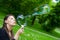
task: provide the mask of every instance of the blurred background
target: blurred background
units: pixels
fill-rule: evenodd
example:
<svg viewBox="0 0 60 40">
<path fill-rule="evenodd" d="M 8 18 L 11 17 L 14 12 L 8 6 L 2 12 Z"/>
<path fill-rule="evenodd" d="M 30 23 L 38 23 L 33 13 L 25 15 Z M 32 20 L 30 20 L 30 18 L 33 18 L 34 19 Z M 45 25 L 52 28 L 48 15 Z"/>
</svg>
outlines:
<svg viewBox="0 0 60 40">
<path fill-rule="evenodd" d="M 60 0 L 0 0 L 0 29 L 2 26 L 4 17 L 8 14 L 13 14 L 17 20 L 18 15 L 22 14 L 24 16 L 28 18 L 25 18 L 27 22 L 27 25 L 24 30 L 24 33 L 20 35 L 19 40 L 60 40 Z M 14 27 L 13 28 L 14 33 L 16 33 L 16 31 L 21 27 L 18 26 L 18 22 L 17 25 Z"/>
</svg>

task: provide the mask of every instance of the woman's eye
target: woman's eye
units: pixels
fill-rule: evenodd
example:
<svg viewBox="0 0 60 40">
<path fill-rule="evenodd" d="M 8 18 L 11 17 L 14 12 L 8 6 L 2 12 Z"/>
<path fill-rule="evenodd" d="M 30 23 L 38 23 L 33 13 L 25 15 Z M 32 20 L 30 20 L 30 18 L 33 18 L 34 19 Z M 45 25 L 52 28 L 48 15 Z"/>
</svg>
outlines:
<svg viewBox="0 0 60 40">
<path fill-rule="evenodd" d="M 12 17 L 11 19 L 13 19 Z"/>
</svg>

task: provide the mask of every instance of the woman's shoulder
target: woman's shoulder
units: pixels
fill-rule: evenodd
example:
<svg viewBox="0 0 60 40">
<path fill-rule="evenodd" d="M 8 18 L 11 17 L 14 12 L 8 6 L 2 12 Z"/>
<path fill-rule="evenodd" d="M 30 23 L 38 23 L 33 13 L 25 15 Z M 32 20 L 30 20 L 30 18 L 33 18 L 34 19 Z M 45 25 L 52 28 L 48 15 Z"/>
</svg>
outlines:
<svg viewBox="0 0 60 40">
<path fill-rule="evenodd" d="M 0 34 L 5 32 L 6 31 L 2 28 L 0 28 Z"/>
<path fill-rule="evenodd" d="M 0 28 L 0 37 L 3 36 L 4 37 L 8 37 L 8 35 L 5 29 L 4 28 Z"/>
<path fill-rule="evenodd" d="M 2 28 L 0 28 L 0 35 L 2 35 L 6 34 L 6 30 Z"/>
<path fill-rule="evenodd" d="M 0 39 L 3 40 L 9 40 L 9 38 L 8 34 L 7 34 L 5 29 L 4 28 L 0 28 Z"/>
<path fill-rule="evenodd" d="M 0 34 L 3 30 L 2 27 L 1 29 L 0 27 Z"/>
</svg>

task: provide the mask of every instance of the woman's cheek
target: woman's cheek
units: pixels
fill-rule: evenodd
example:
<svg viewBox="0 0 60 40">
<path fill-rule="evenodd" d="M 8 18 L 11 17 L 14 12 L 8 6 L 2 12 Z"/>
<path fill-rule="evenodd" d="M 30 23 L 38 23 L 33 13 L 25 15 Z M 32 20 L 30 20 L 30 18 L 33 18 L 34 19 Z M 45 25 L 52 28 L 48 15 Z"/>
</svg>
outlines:
<svg viewBox="0 0 60 40">
<path fill-rule="evenodd" d="M 16 25 L 16 23 L 15 22 L 11 22 L 11 25 Z"/>
<path fill-rule="evenodd" d="M 10 21 L 10 25 L 13 25 L 14 24 L 13 21 Z"/>
</svg>

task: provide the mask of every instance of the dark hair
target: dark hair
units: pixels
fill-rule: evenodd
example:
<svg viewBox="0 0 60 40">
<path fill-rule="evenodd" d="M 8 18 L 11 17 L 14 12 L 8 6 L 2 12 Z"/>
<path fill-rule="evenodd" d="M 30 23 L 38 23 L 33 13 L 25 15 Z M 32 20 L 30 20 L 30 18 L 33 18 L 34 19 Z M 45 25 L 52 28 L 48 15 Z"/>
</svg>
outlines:
<svg viewBox="0 0 60 40">
<path fill-rule="evenodd" d="M 9 15 L 6 15 L 4 19 L 3 25 L 2 29 L 3 27 L 6 31 L 8 35 L 8 31 L 7 24 L 5 22 L 5 20 L 7 20 L 9 16 L 15 16 L 11 14 L 7 14 Z M 14 36 L 12 30 L 10 31 L 11 33 L 11 38 L 9 35 L 10 39 L 14 39 Z"/>
</svg>

